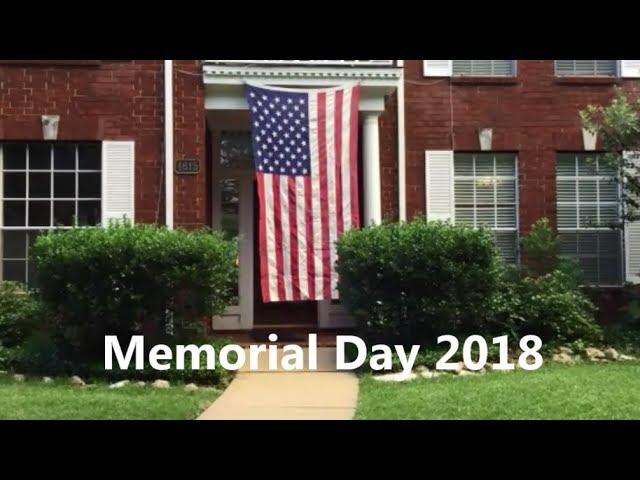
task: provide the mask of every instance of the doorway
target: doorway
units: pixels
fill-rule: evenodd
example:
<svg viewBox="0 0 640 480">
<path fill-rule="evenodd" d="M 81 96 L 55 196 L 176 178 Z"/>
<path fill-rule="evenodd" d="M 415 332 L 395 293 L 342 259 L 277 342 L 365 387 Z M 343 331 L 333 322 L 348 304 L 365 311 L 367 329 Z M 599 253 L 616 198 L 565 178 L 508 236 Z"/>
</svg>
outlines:
<svg viewBox="0 0 640 480">
<path fill-rule="evenodd" d="M 313 301 L 297 302 L 286 302 L 266 303 L 262 301 L 260 281 L 259 242 L 256 234 L 256 240 L 254 243 L 254 281 L 253 291 L 254 299 L 254 326 L 259 327 L 292 327 L 317 328 L 318 322 L 318 302 Z M 257 190 L 257 182 L 254 181 L 254 210 L 253 226 L 254 232 L 259 232 L 259 200 Z"/>
</svg>

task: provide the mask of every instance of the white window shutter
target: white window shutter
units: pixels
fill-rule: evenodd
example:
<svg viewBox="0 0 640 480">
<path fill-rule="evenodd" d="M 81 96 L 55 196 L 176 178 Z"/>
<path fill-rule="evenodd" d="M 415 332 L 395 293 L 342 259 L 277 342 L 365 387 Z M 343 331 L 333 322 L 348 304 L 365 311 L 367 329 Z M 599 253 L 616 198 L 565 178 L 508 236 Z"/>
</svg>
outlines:
<svg viewBox="0 0 640 480">
<path fill-rule="evenodd" d="M 454 196 L 453 151 L 426 151 L 426 187 L 427 193 L 426 197 L 427 205 L 426 211 L 428 220 L 454 220 Z"/>
<path fill-rule="evenodd" d="M 110 220 L 121 221 L 125 216 L 132 224 L 135 220 L 134 199 L 134 190 L 135 180 L 134 175 L 135 141 L 103 141 L 102 146 L 102 226 L 108 226 Z"/>
<path fill-rule="evenodd" d="M 620 60 L 620 69 L 621 77 L 626 78 L 640 78 L 640 60 Z"/>
<path fill-rule="evenodd" d="M 424 76 L 426 77 L 450 77 L 452 74 L 452 60 L 423 60 Z"/>
<path fill-rule="evenodd" d="M 630 222 L 628 220 L 625 224 L 625 263 L 626 281 L 633 283 L 640 283 L 640 221 L 636 221 Z M 624 152 L 623 154 L 626 158 L 631 159 L 637 164 L 640 162 L 640 152 Z"/>
</svg>

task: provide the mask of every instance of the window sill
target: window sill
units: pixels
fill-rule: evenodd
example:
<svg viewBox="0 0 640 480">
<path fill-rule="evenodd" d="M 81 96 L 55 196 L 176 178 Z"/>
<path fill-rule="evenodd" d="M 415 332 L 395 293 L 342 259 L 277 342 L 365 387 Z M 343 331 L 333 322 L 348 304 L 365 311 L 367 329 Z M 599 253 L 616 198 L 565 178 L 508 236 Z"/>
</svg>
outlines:
<svg viewBox="0 0 640 480">
<path fill-rule="evenodd" d="M 515 85 L 519 83 L 517 77 L 511 76 L 506 77 L 498 76 L 464 76 L 452 76 L 450 81 L 454 84 L 473 84 L 496 85 Z"/>
<path fill-rule="evenodd" d="M 613 85 L 619 83 L 619 77 L 608 77 L 570 76 L 566 77 L 555 77 L 555 82 L 559 84 L 572 85 Z"/>
</svg>

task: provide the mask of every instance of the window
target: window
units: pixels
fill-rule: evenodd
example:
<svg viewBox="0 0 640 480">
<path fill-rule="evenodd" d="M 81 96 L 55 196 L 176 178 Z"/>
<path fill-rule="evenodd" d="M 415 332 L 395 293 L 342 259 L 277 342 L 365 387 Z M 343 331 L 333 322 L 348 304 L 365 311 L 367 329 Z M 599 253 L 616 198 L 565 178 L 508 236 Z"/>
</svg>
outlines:
<svg viewBox="0 0 640 480">
<path fill-rule="evenodd" d="M 52 143 L 34 142 L 30 143 L 0 143 L 0 169 L 2 173 L 1 202 L 2 219 L 1 224 L 2 279 L 29 283 L 33 276 L 33 268 L 29 261 L 30 247 L 42 231 L 55 228 L 68 228 L 74 225 L 87 226 L 97 225 L 101 220 L 101 149 L 99 143 Z"/>
<path fill-rule="evenodd" d="M 555 64 L 556 76 L 617 76 L 617 60 L 556 60 Z"/>
<path fill-rule="evenodd" d="M 452 60 L 452 72 L 454 76 L 515 76 L 515 61 L 511 60 Z"/>
<path fill-rule="evenodd" d="M 456 222 L 471 225 L 477 228 L 483 226 L 493 230 L 497 246 L 506 262 L 514 263 L 518 260 L 517 236 L 518 229 L 517 210 L 517 155 L 508 153 L 455 153 L 454 158 L 454 186 L 455 216 Z"/>
<path fill-rule="evenodd" d="M 571 153 L 562 153 L 557 156 L 556 170 L 558 227 L 561 254 L 577 259 L 587 284 L 602 286 L 613 286 L 622 284 L 622 239 L 621 230 L 612 228 L 620 224 L 620 187 L 615 176 L 615 170 L 602 162 L 597 154 Z"/>
</svg>

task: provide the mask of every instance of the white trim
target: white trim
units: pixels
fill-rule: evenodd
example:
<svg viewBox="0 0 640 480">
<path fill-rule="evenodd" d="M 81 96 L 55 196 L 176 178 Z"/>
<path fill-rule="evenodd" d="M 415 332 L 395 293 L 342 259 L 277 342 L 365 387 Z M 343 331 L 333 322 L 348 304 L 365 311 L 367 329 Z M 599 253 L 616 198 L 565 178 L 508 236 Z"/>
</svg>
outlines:
<svg viewBox="0 0 640 480">
<path fill-rule="evenodd" d="M 398 153 L 398 191 L 399 213 L 399 221 L 407 221 L 406 188 L 406 140 L 405 99 L 404 68 L 401 72 L 397 93 L 397 101 L 398 105 L 397 114 Z M 400 66 L 402 61 L 398 60 Z"/>
<path fill-rule="evenodd" d="M 129 220 L 133 223 L 135 222 L 135 141 L 114 141 L 104 140 L 102 143 L 102 173 L 101 177 L 102 209 L 101 215 L 102 219 L 102 225 L 107 226 L 109 219 L 114 218 L 121 221 L 122 215 L 126 215 Z M 129 155 L 127 169 L 129 183 L 128 188 L 128 203 L 125 210 L 111 211 L 110 206 L 111 196 L 108 183 L 112 170 L 113 170 L 109 160 L 110 156 L 109 151 L 110 147 L 121 147 L 126 150 Z"/>
<path fill-rule="evenodd" d="M 630 245 L 640 242 L 640 221 L 628 222 L 630 221 L 625 221 L 624 228 L 624 266 L 625 270 L 624 272 L 626 281 L 636 284 L 640 283 L 640 264 L 640 258 L 633 258 L 633 263 L 637 264 L 632 267 L 632 262 Z M 640 161 L 639 157 L 637 156 L 640 152 L 623 151 L 623 156 L 628 159 L 630 158 L 635 163 Z"/>
<path fill-rule="evenodd" d="M 452 77 L 452 60 L 423 60 L 423 75 L 426 77 Z"/>
<path fill-rule="evenodd" d="M 172 60 L 164 60 L 164 110 L 165 130 L 164 134 L 165 148 L 165 223 L 168 229 L 174 229 L 174 154 L 173 89 L 173 65 Z"/>
<path fill-rule="evenodd" d="M 454 172 L 453 168 L 454 160 L 454 152 L 451 150 L 429 150 L 425 152 L 425 162 L 426 214 L 428 220 L 455 220 L 454 189 Z M 434 160 L 438 157 L 442 157 L 438 160 L 448 161 L 448 172 L 442 171 L 441 173 L 448 175 L 449 188 L 446 194 L 449 196 L 448 201 L 449 204 L 448 211 L 434 212 L 433 207 L 435 199 L 431 197 L 432 191 L 430 183 L 430 178 L 431 174 L 430 170 L 434 163 Z"/>
<path fill-rule="evenodd" d="M 620 66 L 619 70 L 621 78 L 640 78 L 640 60 L 620 60 L 619 62 Z"/>
</svg>

